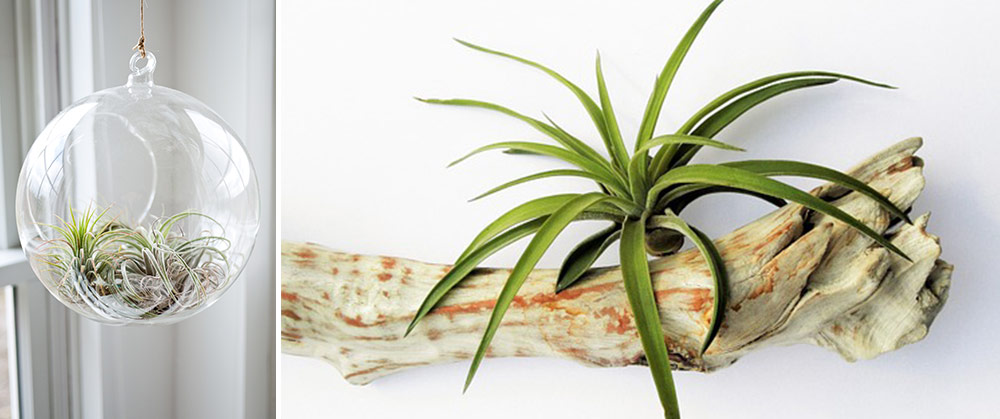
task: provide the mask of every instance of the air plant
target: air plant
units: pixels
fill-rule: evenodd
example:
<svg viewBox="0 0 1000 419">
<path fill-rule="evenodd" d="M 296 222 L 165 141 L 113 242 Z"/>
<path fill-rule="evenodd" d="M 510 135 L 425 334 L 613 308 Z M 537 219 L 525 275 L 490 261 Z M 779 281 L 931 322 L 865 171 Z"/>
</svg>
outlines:
<svg viewBox="0 0 1000 419">
<path fill-rule="evenodd" d="M 215 220 L 201 213 L 188 211 L 153 221 L 148 228 L 142 226 L 133 228 L 114 220 L 105 220 L 107 209 L 100 212 L 89 208 L 79 214 L 71 208 L 69 220 L 61 220 L 61 226 L 51 226 L 60 236 L 51 241 L 41 255 L 59 281 L 55 288 L 70 301 L 85 303 L 101 313 L 132 318 L 153 318 L 175 310 L 195 306 L 206 300 L 210 292 L 224 285 L 228 270 L 228 262 L 224 253 L 229 241 L 221 235 L 204 235 L 190 239 L 176 226 L 181 220 L 191 217 L 202 217 L 221 227 Z"/>
<path fill-rule="evenodd" d="M 72 295 L 76 284 L 81 283 L 91 284 L 99 295 L 107 294 L 113 279 L 113 272 L 117 256 L 113 248 L 113 243 L 125 233 L 115 222 L 102 222 L 108 209 L 98 212 L 93 209 L 88 209 L 79 214 L 70 207 L 68 220 L 60 219 L 61 225 L 48 226 L 58 233 L 59 237 L 47 243 L 46 250 L 43 254 L 43 261 L 60 281 L 55 286 L 64 295 Z"/>
<path fill-rule="evenodd" d="M 893 87 L 842 74 L 822 71 L 789 72 L 762 78 L 727 91 L 701 108 L 673 133 L 653 136 L 661 109 L 677 70 L 700 30 L 722 0 L 712 2 L 686 33 L 662 69 L 651 94 L 631 154 L 626 149 L 605 84 L 599 54 L 595 65 L 599 103 L 575 84 L 545 66 L 532 61 L 458 40 L 468 48 L 518 61 L 546 73 L 568 88 L 580 101 L 594 123 L 606 149 L 607 157 L 548 119 L 548 123 L 493 103 L 464 99 L 417 99 L 427 103 L 482 108 L 502 113 L 526 123 L 555 141 L 558 145 L 521 141 L 502 142 L 481 147 L 454 163 L 488 150 L 502 150 L 515 154 L 531 154 L 552 157 L 576 168 L 551 170 L 523 177 L 493 188 L 476 199 L 525 182 L 557 176 L 582 177 L 596 182 L 597 192 L 552 195 L 532 200 L 507 211 L 479 233 L 455 262 L 454 267 L 430 291 L 411 322 L 407 334 L 455 287 L 486 258 L 524 237 L 534 236 L 519 258 L 500 293 L 466 379 L 467 390 L 504 315 L 522 284 L 557 236 L 572 222 L 597 219 L 611 222 L 611 226 L 585 239 L 567 255 L 559 271 L 555 293 L 573 286 L 613 242 L 621 240 L 619 260 L 634 321 L 666 417 L 679 418 L 679 411 L 666 347 L 648 265 L 648 255 L 660 256 L 677 252 L 686 239 L 692 242 L 704 258 L 714 280 L 712 320 L 700 351 L 707 350 L 718 333 L 726 307 L 726 268 L 713 240 L 678 216 L 690 203 L 706 195 L 722 192 L 748 194 L 780 206 L 790 201 L 843 222 L 904 259 L 910 260 L 901 250 L 859 220 L 823 200 L 771 177 L 788 175 L 830 181 L 871 198 L 895 217 L 910 222 L 906 214 L 881 194 L 855 178 L 832 169 L 798 161 L 770 160 L 736 161 L 718 164 L 690 164 L 691 160 L 703 146 L 738 152 L 742 150 L 713 138 L 745 112 L 771 98 L 795 90 L 847 80 L 884 88 Z"/>
</svg>

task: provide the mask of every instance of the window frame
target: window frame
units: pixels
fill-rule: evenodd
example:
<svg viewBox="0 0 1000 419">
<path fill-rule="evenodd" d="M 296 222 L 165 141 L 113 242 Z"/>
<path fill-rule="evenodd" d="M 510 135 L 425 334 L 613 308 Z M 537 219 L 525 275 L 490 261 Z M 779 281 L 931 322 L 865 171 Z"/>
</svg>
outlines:
<svg viewBox="0 0 1000 419">
<path fill-rule="evenodd" d="M 66 104 L 66 86 L 58 79 L 60 64 L 66 64 L 66 53 L 56 47 L 65 45 L 68 23 L 64 17 L 69 6 L 68 0 L 0 0 L 0 125 L 0 280 L 0 286 L 12 285 L 4 291 L 8 303 L 8 333 L 11 388 L 11 418 L 79 417 L 78 376 L 79 359 L 72 336 L 77 333 L 76 320 L 67 309 L 50 297 L 47 291 L 35 277 L 19 245 L 14 210 L 16 187 L 23 158 L 38 132 Z"/>
</svg>

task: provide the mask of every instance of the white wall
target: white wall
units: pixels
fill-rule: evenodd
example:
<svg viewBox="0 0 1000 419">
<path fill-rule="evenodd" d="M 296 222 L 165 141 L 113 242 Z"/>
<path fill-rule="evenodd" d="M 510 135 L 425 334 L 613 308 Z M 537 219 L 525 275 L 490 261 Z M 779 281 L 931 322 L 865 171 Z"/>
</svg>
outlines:
<svg viewBox="0 0 1000 419">
<path fill-rule="evenodd" d="M 827 350 L 806 346 L 767 349 L 750 355 L 728 369 L 708 376 L 683 372 L 676 377 L 682 410 L 688 418 L 995 417 L 995 393 L 1000 360 L 994 353 L 1000 339 L 993 329 L 996 298 L 1000 296 L 993 258 L 1000 232 L 1000 195 L 996 193 L 997 113 L 1000 108 L 1000 57 L 995 52 L 1000 30 L 994 21 L 1000 10 L 997 2 L 866 1 L 814 2 L 778 0 L 726 2 L 709 22 L 681 70 L 659 125 L 674 128 L 708 99 L 740 83 L 767 74 L 800 69 L 827 69 L 865 76 L 902 86 L 894 92 L 844 83 L 782 97 L 748 114 L 719 137 L 751 150 L 746 156 L 799 159 L 843 169 L 898 140 L 916 135 L 924 136 L 927 186 L 914 212 L 934 211 L 929 230 L 941 236 L 945 258 L 957 267 L 950 299 L 925 340 L 871 361 L 848 364 Z M 515 189 L 479 203 L 465 200 L 500 182 L 550 166 L 546 161 L 493 154 L 445 171 L 445 164 L 476 146 L 503 139 L 541 139 L 530 128 L 488 112 L 419 104 L 411 96 L 483 98 L 539 116 L 542 109 L 562 125 L 599 144 L 588 118 L 567 90 L 535 70 L 461 47 L 449 39 L 455 36 L 541 60 L 593 92 L 594 49 L 600 48 L 612 97 L 625 132 L 634 134 L 652 82 L 672 47 L 708 1 L 539 1 L 469 2 L 460 0 L 336 2 L 314 0 L 282 4 L 279 13 L 279 134 L 282 141 L 282 240 L 317 242 L 341 250 L 449 263 L 488 220 L 523 199 L 588 184 L 555 180 Z M 285 417 L 480 417 L 655 417 L 661 412 L 646 368 L 590 369 L 566 362 L 540 359 L 487 360 L 466 396 L 460 395 L 467 363 L 421 368 L 382 379 L 366 387 L 349 386 L 332 367 L 315 360 L 281 355 L 281 409 Z M 767 206 L 746 198 L 718 197 L 687 210 L 692 222 L 716 236 L 763 214 Z M 574 242 L 566 237 L 542 260 L 542 266 L 555 267 Z M 517 254 L 507 251 L 488 263 L 511 266 Z M 703 158 L 714 162 L 731 156 L 707 151 Z M 584 231 L 572 230 L 567 236 L 582 239 Z"/>
<path fill-rule="evenodd" d="M 160 327 L 108 327 L 80 319 L 81 359 L 84 416 L 164 418 L 261 418 L 274 416 L 274 215 L 274 133 L 273 129 L 274 3 L 265 0 L 183 1 L 147 0 L 146 17 L 147 49 L 157 55 L 156 83 L 183 91 L 200 99 L 226 119 L 245 142 L 254 161 L 261 190 L 261 226 L 255 249 L 241 278 L 222 299 L 199 315 L 175 325 Z M 85 32 L 87 12 L 91 18 L 93 88 L 78 88 L 83 95 L 93 90 L 124 84 L 128 71 L 128 61 L 138 34 L 138 2 L 123 0 L 93 0 L 89 7 L 73 3 Z M 81 69 L 89 67 L 85 55 L 73 64 Z M 73 44 L 85 44 L 87 39 L 72 39 Z"/>
</svg>

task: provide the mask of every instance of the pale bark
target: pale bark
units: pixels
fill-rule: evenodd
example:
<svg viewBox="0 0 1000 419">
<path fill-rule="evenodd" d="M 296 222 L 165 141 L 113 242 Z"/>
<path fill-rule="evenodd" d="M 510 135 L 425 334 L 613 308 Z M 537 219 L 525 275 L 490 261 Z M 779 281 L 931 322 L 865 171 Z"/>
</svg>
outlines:
<svg viewBox="0 0 1000 419">
<path fill-rule="evenodd" d="M 711 276 L 699 253 L 691 250 L 650 262 L 665 335 L 675 368 L 708 372 L 729 365 L 745 353 L 764 346 L 809 343 L 829 348 L 851 361 L 870 358 L 922 339 L 946 298 L 952 267 L 941 259 L 938 239 L 925 231 L 928 215 L 917 217 L 913 224 L 890 228 L 890 216 L 868 198 L 828 184 L 813 191 L 886 235 L 914 261 L 910 263 L 842 224 L 794 205 L 785 206 L 717 240 L 729 273 L 729 302 L 719 336 L 703 356 L 697 351 L 708 329 L 712 309 Z M 479 269 L 455 290 L 404 339 L 404 330 L 429 289 L 442 277 L 449 267 L 395 258 L 354 255 L 330 251 L 319 244 L 282 243 L 282 350 L 286 353 L 320 358 L 332 363 L 350 383 L 360 384 L 409 367 L 469 359 L 476 348 L 499 290 L 508 275 L 508 269 Z M 487 354 L 492 357 L 525 356 L 567 358 L 592 366 L 621 366 L 645 362 L 617 267 L 597 270 L 566 291 L 554 295 L 555 270 L 534 270 L 507 314 Z M 921 146 L 921 139 L 906 139 L 849 171 L 904 208 L 909 208 L 923 188 L 922 161 L 912 154 Z"/>
</svg>

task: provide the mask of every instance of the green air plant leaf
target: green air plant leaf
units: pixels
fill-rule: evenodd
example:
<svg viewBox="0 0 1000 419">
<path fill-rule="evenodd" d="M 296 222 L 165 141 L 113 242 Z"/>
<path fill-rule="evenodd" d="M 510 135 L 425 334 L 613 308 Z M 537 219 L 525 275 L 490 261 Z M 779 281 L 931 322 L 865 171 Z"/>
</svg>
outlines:
<svg viewBox="0 0 1000 419">
<path fill-rule="evenodd" d="M 473 240 L 459 257 L 459 261 L 488 240 L 508 229 L 523 222 L 540 217 L 549 215 L 580 194 L 560 194 L 535 199 L 520 205 L 506 212 L 484 228 Z"/>
<path fill-rule="evenodd" d="M 592 148 L 574 137 L 568 135 L 563 131 L 541 121 L 533 118 L 528 117 L 505 107 L 487 102 L 467 99 L 430 99 L 416 98 L 422 102 L 432 104 L 473 107 L 491 110 L 502 113 L 520 120 L 528 124 L 537 130 L 545 134 L 568 149 L 576 153 L 580 156 L 599 164 L 605 164 L 610 170 L 610 166 L 604 158 Z"/>
<path fill-rule="evenodd" d="M 594 263 L 615 241 L 621 240 L 619 260 L 628 300 L 666 417 L 679 418 L 666 344 L 646 257 L 672 254 L 682 248 L 685 238 L 693 242 L 705 259 L 713 279 L 713 316 L 700 350 L 707 350 L 721 329 L 728 290 L 726 268 L 712 240 L 677 216 L 693 201 L 710 194 L 728 192 L 749 195 L 782 207 L 788 200 L 843 222 L 892 252 L 908 258 L 881 234 L 832 204 L 770 177 L 793 176 L 824 180 L 870 198 L 895 217 L 909 221 L 905 212 L 876 190 L 849 175 L 813 164 L 774 160 L 756 160 L 714 164 L 689 165 L 690 161 L 703 146 L 738 152 L 743 149 L 714 139 L 718 133 L 757 105 L 785 93 L 844 80 L 885 88 L 890 86 L 838 73 L 822 71 L 798 71 L 764 77 L 731 89 L 704 105 L 672 134 L 654 135 L 668 93 L 682 62 L 702 29 L 722 0 L 712 1 L 683 36 L 660 72 L 646 105 L 630 156 L 615 114 L 599 54 L 595 62 L 598 102 L 577 85 L 547 67 L 519 57 L 461 41 L 467 47 L 520 62 L 550 75 L 575 95 L 597 127 L 607 153 L 607 157 L 545 116 L 545 122 L 492 103 L 465 99 L 419 99 L 428 103 L 488 109 L 519 119 L 555 141 L 553 145 L 524 141 L 509 141 L 482 146 L 452 164 L 487 150 L 500 150 L 509 154 L 549 157 L 573 166 L 527 175 L 491 188 L 473 201 L 526 182 L 558 176 L 581 177 L 597 183 L 597 192 L 552 195 L 528 201 L 499 216 L 476 236 L 457 259 L 454 266 L 428 294 L 407 329 L 409 334 L 421 319 L 432 313 L 436 305 L 489 256 L 521 239 L 532 235 L 501 290 L 465 381 L 467 389 L 515 295 L 558 235 L 572 222 L 586 220 L 610 221 L 612 225 L 585 238 L 564 257 L 554 292 L 564 291 L 592 271 Z"/>
<path fill-rule="evenodd" d="M 640 149 L 653 135 L 666 96 L 678 69 L 697 36 L 715 9 L 721 4 L 722 0 L 715 0 L 707 7 L 686 33 L 672 53 L 657 79 L 647 104 L 635 145 L 636 150 Z M 633 156 L 639 166 L 645 168 L 647 164 L 648 156 L 647 152 L 637 153 Z M 643 185 L 648 183 L 646 169 L 635 174 L 640 178 L 634 182 Z"/>
<path fill-rule="evenodd" d="M 614 154 L 612 150 L 612 146 L 608 135 L 602 110 L 593 100 L 589 95 L 576 85 L 556 72 L 538 63 L 503 52 L 490 49 L 467 42 L 459 39 L 454 39 L 459 43 L 473 49 L 483 52 L 514 60 L 540 70 L 544 72 L 565 86 L 577 97 L 588 113 L 593 121 L 604 141 L 610 153 Z"/>
<path fill-rule="evenodd" d="M 555 292 L 558 293 L 572 285 L 585 274 L 610 245 L 619 239 L 621 231 L 621 225 L 615 224 L 590 236 L 575 247 L 566 257 L 559 271 Z"/>
<path fill-rule="evenodd" d="M 600 54 L 596 60 L 596 72 L 600 99 L 606 128 L 608 133 L 607 146 L 610 155 L 621 170 L 625 170 L 629 160 L 628 152 L 624 144 L 620 129 L 618 125 L 606 86 L 601 63 Z"/>
<path fill-rule="evenodd" d="M 543 224 L 548 216 L 542 216 L 513 228 L 487 241 L 467 255 L 463 255 L 438 283 L 430 291 L 407 328 L 404 336 L 408 335 L 420 320 L 429 313 L 446 294 L 463 280 L 478 264 L 491 255 L 522 238 L 535 233 Z"/>
<path fill-rule="evenodd" d="M 704 106 L 687 120 L 678 130 L 678 134 L 690 134 L 694 128 L 708 116 L 724 105 L 737 98 L 770 86 L 776 83 L 796 79 L 821 77 L 848 80 L 871 86 L 892 89 L 896 89 L 893 86 L 839 73 L 823 71 L 799 71 L 778 74 L 761 78 L 732 89 L 721 95 Z M 666 169 L 663 165 L 670 163 L 670 159 L 676 151 L 676 147 L 663 148 L 656 154 L 652 165 L 654 174 L 654 178 L 662 174 Z M 782 90 L 786 92 L 791 90 Z M 774 96 L 768 96 L 766 99 Z"/>
<path fill-rule="evenodd" d="M 229 263 L 225 253 L 229 246 L 229 240 L 222 235 L 206 234 L 192 238 L 186 237 L 182 229 L 175 228 L 181 220 L 197 217 L 208 220 L 224 233 L 223 226 L 207 215 L 191 211 L 187 211 L 154 220 L 149 226 L 130 227 L 114 219 L 105 219 L 110 207 L 99 212 L 89 207 L 81 212 L 70 208 L 68 220 L 60 220 L 61 225 L 49 226 L 59 237 L 49 241 L 39 256 L 59 281 L 54 287 L 66 301 L 89 305 L 102 311 L 101 315 L 116 316 L 127 319 L 146 319 L 168 314 L 174 310 L 199 305 L 206 301 L 209 291 L 225 287 L 229 272 Z"/>
<path fill-rule="evenodd" d="M 730 103 L 707 118 L 691 132 L 695 135 L 713 137 L 719 132 L 752 108 L 769 99 L 784 93 L 805 88 L 825 85 L 837 82 L 837 78 L 808 78 L 789 81 L 773 85 L 747 95 Z M 689 163 L 701 146 L 693 145 L 691 146 L 681 146 L 678 151 L 677 157 L 673 162 L 664 161 L 674 167 Z"/>
<path fill-rule="evenodd" d="M 673 145 L 688 144 L 693 145 L 708 146 L 731 151 L 746 151 L 744 149 L 706 137 L 692 135 L 678 134 L 659 136 L 651 139 L 636 151 L 639 152 L 644 152 L 654 147 L 666 145 L 669 146 Z"/>
<path fill-rule="evenodd" d="M 701 353 L 705 352 L 713 341 L 721 326 L 727 303 L 726 295 L 728 288 L 727 274 L 720 254 L 712 241 L 704 233 L 690 226 L 682 219 L 674 214 L 668 212 L 666 215 L 650 217 L 649 224 L 654 227 L 673 230 L 682 234 L 693 242 L 700 251 L 709 266 L 714 284 L 712 291 L 713 305 L 713 315 L 706 338 L 701 348 Z"/>
<path fill-rule="evenodd" d="M 849 75 L 824 71 L 799 71 L 778 74 L 761 78 L 735 88 L 721 95 L 704 106 L 684 123 L 677 133 L 690 133 L 693 128 L 706 117 L 730 101 L 744 95 L 786 80 L 806 78 L 832 78 L 852 81 L 871 86 L 892 89 L 896 88 L 893 86 L 868 80 Z"/>
<path fill-rule="evenodd" d="M 580 214 L 590 207 L 609 198 L 601 193 L 588 193 L 574 198 L 549 216 L 537 232 L 512 270 L 497 300 L 480 344 L 474 356 L 465 384 L 465 390 L 469 386 L 503 317 L 517 292 L 539 260 L 557 236 Z"/>
<path fill-rule="evenodd" d="M 824 167 L 803 162 L 776 160 L 749 160 L 723 163 L 722 165 L 750 171 L 765 176 L 795 176 L 812 178 L 829 181 L 842 186 L 866 196 L 874 200 L 881 206 L 893 215 L 911 224 L 908 215 L 894 204 L 886 197 L 863 182 L 853 177 L 838 171 Z"/>
<path fill-rule="evenodd" d="M 696 144 L 734 151 L 746 151 L 740 148 L 704 137 L 685 135 L 664 135 L 652 139 L 648 141 L 641 147 L 637 150 L 637 155 L 642 154 L 644 155 L 647 150 L 657 146 L 671 146 L 681 144 Z M 633 199 L 641 202 L 647 198 L 646 193 L 648 186 L 644 172 L 646 168 L 640 159 L 633 159 L 629 164 L 629 171 L 630 189 Z"/>
<path fill-rule="evenodd" d="M 644 237 L 646 219 L 643 217 L 638 220 L 629 220 L 624 223 L 620 248 L 620 259 L 626 294 L 632 310 L 635 326 L 639 333 L 644 353 L 654 380 L 666 418 L 680 418 L 679 409 L 671 371 L 670 361 L 665 342 L 645 250 Z"/>
<path fill-rule="evenodd" d="M 651 189 L 650 200 L 667 187 L 678 184 L 693 183 L 731 187 L 768 195 L 790 201 L 796 202 L 808 208 L 830 216 L 850 226 L 871 238 L 882 246 L 909 261 L 909 257 L 884 237 L 857 219 L 836 207 L 814 196 L 783 183 L 749 171 L 720 165 L 692 165 L 674 169 L 659 178 Z M 652 207 L 656 202 L 647 202 L 647 207 Z"/>
<path fill-rule="evenodd" d="M 600 179 L 599 183 L 622 196 L 628 196 L 623 179 L 617 174 L 605 167 L 570 151 L 556 146 L 522 141 L 507 141 L 488 145 L 478 148 L 466 155 L 450 163 L 449 168 L 477 154 L 491 150 L 504 149 L 524 151 L 556 158 L 587 171 Z"/>
<path fill-rule="evenodd" d="M 696 184 L 689 184 L 680 186 L 671 190 L 666 196 L 670 198 L 661 198 L 666 200 L 670 203 L 667 208 L 679 215 L 686 207 L 699 198 L 712 194 L 721 193 L 732 193 L 741 194 L 757 198 L 765 201 L 777 207 L 781 207 L 787 204 L 785 200 L 767 195 L 735 188 L 718 186 L 708 186 Z"/>
<path fill-rule="evenodd" d="M 554 177 L 574 177 L 587 178 L 601 183 L 601 178 L 589 172 L 585 171 L 568 169 L 560 169 L 542 172 L 518 178 L 495 187 L 471 199 L 470 202 L 481 199 L 511 187 L 535 180 Z"/>
<path fill-rule="evenodd" d="M 646 141 L 652 137 L 664 101 L 676 73 L 695 39 L 715 9 L 721 4 L 722 0 L 715 0 L 707 7 L 686 33 L 669 58 L 657 79 L 642 121 L 638 138 L 636 144 L 636 148 L 642 147 Z"/>
</svg>

